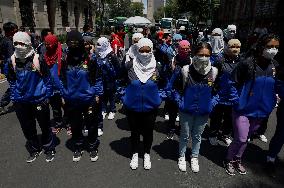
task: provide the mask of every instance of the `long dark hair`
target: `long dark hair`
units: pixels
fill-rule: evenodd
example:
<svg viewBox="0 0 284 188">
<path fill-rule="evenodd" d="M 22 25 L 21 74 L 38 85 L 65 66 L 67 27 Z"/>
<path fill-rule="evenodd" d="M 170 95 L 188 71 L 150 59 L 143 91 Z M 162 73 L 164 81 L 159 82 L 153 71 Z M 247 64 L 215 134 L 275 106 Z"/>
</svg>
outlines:
<svg viewBox="0 0 284 188">
<path fill-rule="evenodd" d="M 196 55 L 200 50 L 204 49 L 204 48 L 209 50 L 210 52 L 210 56 L 212 53 L 212 48 L 210 44 L 205 42 L 202 42 L 198 43 L 196 47 L 194 49 L 193 54 Z"/>
<path fill-rule="evenodd" d="M 262 55 L 262 53 L 265 48 L 266 44 L 270 41 L 274 39 L 275 40 L 280 41 L 280 39 L 278 35 L 272 34 L 266 34 L 262 36 L 262 38 L 261 36 L 257 42 L 256 46 L 255 47 L 255 51 L 254 55 L 257 56 Z"/>
</svg>

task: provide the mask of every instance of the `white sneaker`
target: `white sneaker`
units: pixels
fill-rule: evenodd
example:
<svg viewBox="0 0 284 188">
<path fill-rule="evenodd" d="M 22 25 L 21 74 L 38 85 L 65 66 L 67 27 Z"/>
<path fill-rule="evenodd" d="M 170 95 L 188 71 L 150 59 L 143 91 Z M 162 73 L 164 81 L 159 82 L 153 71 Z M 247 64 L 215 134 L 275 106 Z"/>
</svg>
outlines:
<svg viewBox="0 0 284 188">
<path fill-rule="evenodd" d="M 232 142 L 232 140 L 230 138 L 226 137 L 224 139 L 226 145 L 229 146 Z"/>
<path fill-rule="evenodd" d="M 267 139 L 265 135 L 259 135 L 259 139 L 263 142 L 267 143 L 268 140 Z"/>
<path fill-rule="evenodd" d="M 165 118 L 164 116 L 165 120 L 169 120 L 169 115 L 167 114 L 165 114 Z"/>
<path fill-rule="evenodd" d="M 114 112 L 110 112 L 108 116 L 108 120 L 110 120 L 114 119 L 115 115 L 115 113 Z"/>
<path fill-rule="evenodd" d="M 151 166 L 150 155 L 146 153 L 144 155 L 144 169 L 147 170 L 151 169 Z"/>
<path fill-rule="evenodd" d="M 194 173 L 200 172 L 199 171 L 199 169 L 198 158 L 194 157 L 192 158 L 191 159 L 191 168 Z"/>
<path fill-rule="evenodd" d="M 179 157 L 178 162 L 178 166 L 180 171 L 185 172 L 186 172 L 186 162 L 185 157 Z"/>
<path fill-rule="evenodd" d="M 209 141 L 211 145 L 216 146 L 218 145 L 218 141 L 217 137 L 209 137 Z"/>
<path fill-rule="evenodd" d="M 138 167 L 138 153 L 134 153 L 136 154 L 133 154 L 130 164 L 130 168 L 133 170 L 136 170 Z"/>
<path fill-rule="evenodd" d="M 105 119 L 105 118 L 107 114 L 106 112 L 102 112 L 103 119 Z"/>
<path fill-rule="evenodd" d="M 179 119 L 179 115 L 177 115 L 176 119 L 176 123 L 177 122 L 181 121 Z"/>
<path fill-rule="evenodd" d="M 98 131 L 98 135 L 99 137 L 103 135 L 103 130 L 99 128 Z"/>
</svg>

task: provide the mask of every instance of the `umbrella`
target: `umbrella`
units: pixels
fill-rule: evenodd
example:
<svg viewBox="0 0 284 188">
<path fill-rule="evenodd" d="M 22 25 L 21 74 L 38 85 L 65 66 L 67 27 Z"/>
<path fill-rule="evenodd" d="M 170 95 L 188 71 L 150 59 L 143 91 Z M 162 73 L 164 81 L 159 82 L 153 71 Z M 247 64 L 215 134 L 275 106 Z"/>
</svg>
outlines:
<svg viewBox="0 0 284 188">
<path fill-rule="evenodd" d="M 151 24 L 151 21 L 146 18 L 138 16 L 134 16 L 136 17 L 131 17 L 127 19 L 124 23 L 126 25 L 142 25 Z"/>
</svg>

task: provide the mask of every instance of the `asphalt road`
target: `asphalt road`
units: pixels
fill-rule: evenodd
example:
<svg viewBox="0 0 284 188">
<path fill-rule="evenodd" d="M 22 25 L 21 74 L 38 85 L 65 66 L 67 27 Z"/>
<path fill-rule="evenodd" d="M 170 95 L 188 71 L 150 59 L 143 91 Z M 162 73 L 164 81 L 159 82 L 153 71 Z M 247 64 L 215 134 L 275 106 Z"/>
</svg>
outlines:
<svg viewBox="0 0 284 188">
<path fill-rule="evenodd" d="M 220 187 L 228 188 L 235 187 L 245 188 L 248 187 L 261 187 L 265 188 L 272 187 L 284 187 L 284 154 L 283 149 L 280 155 L 280 161 L 275 178 L 270 177 L 265 171 L 264 164 L 268 147 L 268 143 L 263 143 L 256 139 L 250 143 L 244 155 L 244 163 L 248 171 L 247 175 L 238 175 L 231 177 L 226 174 L 222 166 L 222 161 L 225 156 L 227 148 L 221 145 L 214 147 L 210 145 L 205 133 L 202 143 L 199 161 L 200 165 L 200 173 L 194 174 L 190 169 L 189 162 L 187 162 L 187 172 L 183 173 L 178 170 L 177 162 L 178 142 L 178 136 L 172 141 L 166 141 L 166 126 L 161 112 L 157 118 L 154 134 L 154 141 L 151 153 L 152 168 L 148 171 L 143 170 L 143 159 L 141 154 L 139 161 L 139 168 L 133 172 L 129 166 L 130 158 L 129 149 L 130 151 L 129 129 L 125 116 L 121 110 L 121 106 L 117 105 L 119 111 L 116 115 L 115 119 L 111 121 L 107 120 L 104 121 L 104 135 L 100 138 L 101 142 L 99 150 L 99 160 L 96 162 L 91 162 L 86 151 L 79 163 L 72 162 L 72 153 L 68 148 L 70 141 L 70 137 L 66 135 L 66 131 L 64 130 L 58 134 L 59 144 L 56 149 L 56 157 L 54 161 L 50 163 L 45 162 L 45 156 L 41 155 L 37 160 L 28 165 L 25 161 L 28 154 L 24 146 L 25 140 L 14 112 L 0 116 L 0 188 L 20 188 L 71 187 L 93 187 L 98 188 L 102 187 L 106 188 L 111 187 L 161 187 L 165 188 L 180 187 L 203 187 L 201 188 Z M 269 141 L 274 133 L 276 119 L 274 111 L 269 121 L 269 127 L 266 134 Z M 0 97 L 7 88 L 7 82 L 0 84 Z M 189 152 L 186 157 L 189 159 Z"/>
</svg>

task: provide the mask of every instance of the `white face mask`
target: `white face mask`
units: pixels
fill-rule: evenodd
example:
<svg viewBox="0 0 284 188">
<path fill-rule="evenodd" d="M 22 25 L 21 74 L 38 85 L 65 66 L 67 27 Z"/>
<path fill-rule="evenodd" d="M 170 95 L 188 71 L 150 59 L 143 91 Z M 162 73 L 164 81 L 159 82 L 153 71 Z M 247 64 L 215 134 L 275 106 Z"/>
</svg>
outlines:
<svg viewBox="0 0 284 188">
<path fill-rule="evenodd" d="M 138 56 L 139 61 L 140 59 L 141 64 L 146 65 L 149 63 L 150 63 L 150 62 L 152 58 L 152 53 L 140 53 L 139 51 L 137 58 Z"/>
<path fill-rule="evenodd" d="M 274 48 L 268 48 L 270 49 L 266 48 L 263 50 L 263 52 L 262 56 L 267 59 L 270 60 L 272 60 L 277 53 L 278 53 L 278 49 Z"/>
<path fill-rule="evenodd" d="M 194 56 L 193 59 L 193 66 L 197 72 L 198 72 L 203 75 L 206 75 L 211 69 L 210 57 L 204 57 L 206 56 L 199 57 L 201 56 Z"/>
<path fill-rule="evenodd" d="M 15 51 L 16 57 L 22 59 L 26 58 L 26 57 L 30 51 L 30 50 L 27 46 L 17 45 L 15 47 Z"/>
</svg>

